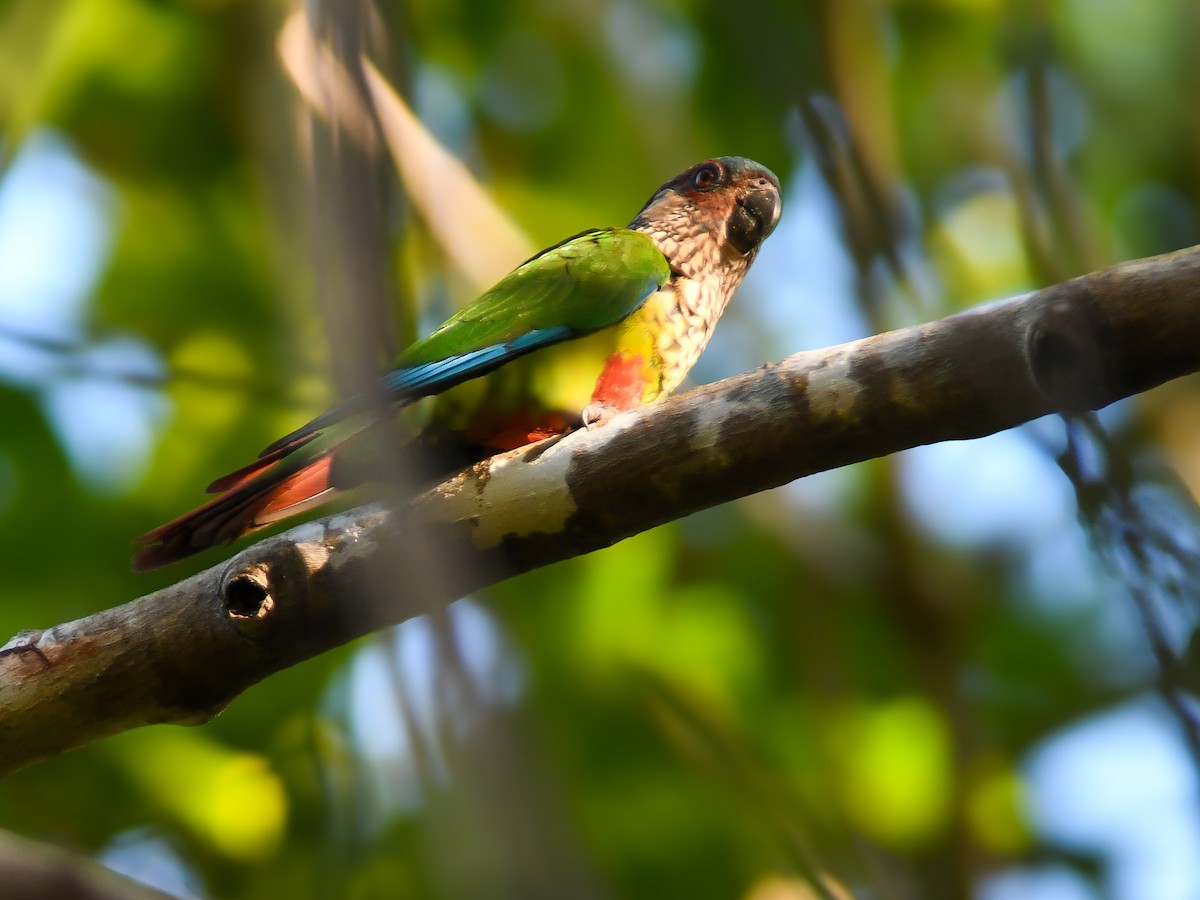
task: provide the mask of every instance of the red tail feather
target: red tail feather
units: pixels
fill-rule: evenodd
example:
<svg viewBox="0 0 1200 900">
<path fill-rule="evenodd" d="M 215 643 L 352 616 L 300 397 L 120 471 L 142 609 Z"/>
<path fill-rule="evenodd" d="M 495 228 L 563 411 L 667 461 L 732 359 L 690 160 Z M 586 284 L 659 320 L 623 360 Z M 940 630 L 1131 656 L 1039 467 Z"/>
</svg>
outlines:
<svg viewBox="0 0 1200 900">
<path fill-rule="evenodd" d="M 312 433 L 294 441 L 276 447 L 262 454 L 253 462 L 213 481 L 206 489 L 206 493 L 223 493 L 231 490 L 258 475 L 280 459 L 290 454 L 318 436 L 318 433 Z"/>
<path fill-rule="evenodd" d="M 330 473 L 333 455 L 319 459 L 283 480 L 266 498 L 266 503 L 255 511 L 255 527 L 267 525 L 287 515 L 294 515 L 301 511 L 302 505 L 324 502 L 330 489 Z"/>
<path fill-rule="evenodd" d="M 332 491 L 330 476 L 333 453 L 320 457 L 297 471 L 272 472 L 271 468 L 280 457 L 295 450 L 297 446 L 290 446 L 214 482 L 211 490 L 223 490 L 221 494 L 198 508 L 139 537 L 134 542 L 143 545 L 134 555 L 132 565 L 134 571 L 144 571 L 166 565 L 216 545 L 228 542 L 327 499 Z"/>
</svg>

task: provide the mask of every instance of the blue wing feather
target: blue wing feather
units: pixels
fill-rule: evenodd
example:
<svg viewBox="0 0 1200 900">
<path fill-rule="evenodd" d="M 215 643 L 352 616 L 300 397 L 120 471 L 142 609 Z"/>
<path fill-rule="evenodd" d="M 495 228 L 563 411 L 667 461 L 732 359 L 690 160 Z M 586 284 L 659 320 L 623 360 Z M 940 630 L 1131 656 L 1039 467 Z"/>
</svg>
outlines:
<svg viewBox="0 0 1200 900">
<path fill-rule="evenodd" d="M 562 325 L 524 333 L 510 340 L 431 362 L 398 369 L 389 374 L 384 381 L 384 389 L 398 402 L 410 401 L 441 392 L 492 370 L 520 356 L 545 346 L 570 338 L 575 330 L 568 326 Z"/>
<path fill-rule="evenodd" d="M 431 362 L 398 369 L 386 375 L 381 384 L 382 390 L 392 402 L 406 404 L 443 391 L 488 372 L 522 355 L 572 337 L 576 330 L 564 325 L 524 333 L 511 340 Z M 345 419 L 356 412 L 366 411 L 380 401 L 369 398 L 355 398 L 333 408 L 263 449 L 260 458 L 313 433 Z"/>
</svg>

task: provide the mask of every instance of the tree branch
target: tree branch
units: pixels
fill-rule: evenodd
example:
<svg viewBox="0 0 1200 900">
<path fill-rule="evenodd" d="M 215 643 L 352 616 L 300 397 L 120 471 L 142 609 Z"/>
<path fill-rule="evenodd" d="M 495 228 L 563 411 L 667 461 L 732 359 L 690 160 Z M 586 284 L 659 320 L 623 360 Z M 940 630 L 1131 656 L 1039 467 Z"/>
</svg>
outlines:
<svg viewBox="0 0 1200 900">
<path fill-rule="evenodd" d="M 0 774 L 121 730 L 156 722 L 205 722 L 247 687 L 268 675 L 373 630 L 410 618 L 506 577 L 591 551 L 682 516 L 817 472 L 923 444 L 987 435 L 1054 412 L 1095 409 L 1200 368 L 1200 248 L 1129 263 L 930 323 L 792 357 L 616 418 L 604 426 L 485 460 L 406 503 L 370 505 L 312 522 L 251 546 L 219 565 L 123 606 L 43 631 L 22 633 L 0 652 Z M 439 560 L 433 567 L 405 563 L 420 558 Z"/>
<path fill-rule="evenodd" d="M 74 900 L 170 900 L 171 896 L 121 875 L 92 860 L 52 845 L 34 842 L 5 831 L 0 831 L 0 880 L 6 900 L 43 900 L 47 898 L 70 898 Z"/>
</svg>

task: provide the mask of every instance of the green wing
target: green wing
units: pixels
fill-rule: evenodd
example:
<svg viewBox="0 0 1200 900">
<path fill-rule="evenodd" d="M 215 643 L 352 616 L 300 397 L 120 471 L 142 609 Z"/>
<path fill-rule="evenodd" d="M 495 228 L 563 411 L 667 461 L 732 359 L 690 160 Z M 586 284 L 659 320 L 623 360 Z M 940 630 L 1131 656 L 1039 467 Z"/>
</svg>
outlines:
<svg viewBox="0 0 1200 900">
<path fill-rule="evenodd" d="M 663 285 L 670 276 L 669 264 L 649 236 L 627 228 L 585 231 L 531 258 L 425 338 L 412 345 L 399 357 L 397 369 L 388 377 L 389 387 L 402 394 L 419 383 L 434 389 L 422 393 L 435 393 L 452 385 L 443 383 L 441 375 L 457 383 L 482 374 L 539 347 L 578 337 L 617 323 L 639 308 L 648 296 Z"/>
<path fill-rule="evenodd" d="M 383 387 L 397 403 L 409 403 L 493 371 L 508 362 L 540 348 L 582 336 L 616 324 L 635 311 L 670 278 L 669 264 L 648 235 L 627 229 L 587 230 L 554 246 L 531 258 L 425 338 L 415 343 L 402 353 L 395 369 L 384 378 Z M 352 399 L 332 409 L 266 448 L 262 455 L 274 454 L 341 420 L 370 408 L 368 401 Z"/>
</svg>

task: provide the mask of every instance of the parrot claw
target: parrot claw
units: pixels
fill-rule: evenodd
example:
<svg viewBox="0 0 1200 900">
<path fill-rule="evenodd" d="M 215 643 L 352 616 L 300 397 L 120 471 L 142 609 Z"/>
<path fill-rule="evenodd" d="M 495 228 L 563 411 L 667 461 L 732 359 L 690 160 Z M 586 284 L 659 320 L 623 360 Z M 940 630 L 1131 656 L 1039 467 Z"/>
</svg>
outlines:
<svg viewBox="0 0 1200 900">
<path fill-rule="evenodd" d="M 602 424 L 621 411 L 618 408 L 604 404 L 594 403 L 584 407 L 581 414 L 581 420 L 585 429 L 589 430 L 598 425 Z"/>
</svg>

